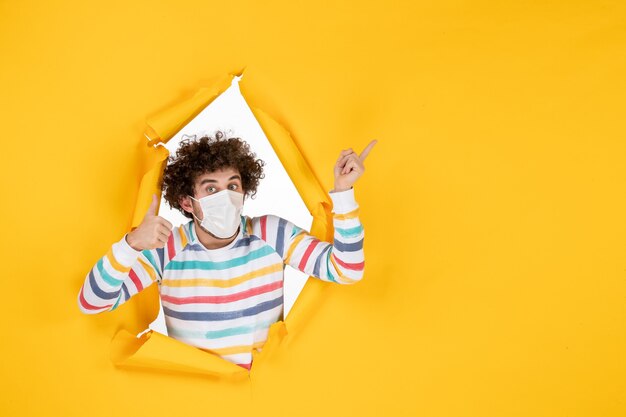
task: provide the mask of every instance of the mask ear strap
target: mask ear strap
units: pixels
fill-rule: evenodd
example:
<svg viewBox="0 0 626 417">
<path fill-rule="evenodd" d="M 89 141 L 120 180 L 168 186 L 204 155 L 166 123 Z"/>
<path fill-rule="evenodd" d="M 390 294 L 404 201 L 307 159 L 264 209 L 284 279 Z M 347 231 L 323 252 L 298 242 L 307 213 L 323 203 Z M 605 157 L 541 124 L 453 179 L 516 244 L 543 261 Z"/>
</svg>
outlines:
<svg viewBox="0 0 626 417">
<path fill-rule="evenodd" d="M 196 216 L 194 211 L 193 208 L 193 203 L 192 206 L 192 213 L 193 217 L 197 219 L 200 223 L 202 221 Z M 193 197 L 189 195 L 187 196 L 190 197 L 192 200 L 199 201 Z"/>
</svg>

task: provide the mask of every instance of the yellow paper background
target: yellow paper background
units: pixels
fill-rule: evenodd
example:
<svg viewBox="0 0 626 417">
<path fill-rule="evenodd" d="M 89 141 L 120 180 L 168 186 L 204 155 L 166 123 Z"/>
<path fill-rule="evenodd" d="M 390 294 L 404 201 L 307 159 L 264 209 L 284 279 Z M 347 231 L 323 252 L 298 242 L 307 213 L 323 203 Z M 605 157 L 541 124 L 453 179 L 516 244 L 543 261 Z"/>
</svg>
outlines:
<svg viewBox="0 0 626 417">
<path fill-rule="evenodd" d="M 626 11 L 621 2 L 404 2 L 400 3 L 346 2 L 339 5 L 242 2 L 106 2 L 0 2 L 0 99 L 2 115 L 3 279 L 0 415 L 315 415 L 542 416 L 621 416 L 626 414 L 626 222 L 624 111 L 626 60 Z M 296 318 L 281 342 L 246 381 L 114 367 L 109 358 L 112 338 L 120 328 L 135 332 L 154 315 L 152 288 L 110 314 L 82 316 L 75 302 L 78 290 L 92 264 L 131 227 L 141 180 L 159 159 L 143 137 L 147 119 L 245 67 L 242 90 L 251 103 L 285 128 L 325 191 L 333 188 L 333 166 L 341 149 L 352 147 L 359 153 L 373 137 L 379 139 L 354 190 L 365 229 L 366 278 L 355 286 L 308 284 Z"/>
</svg>

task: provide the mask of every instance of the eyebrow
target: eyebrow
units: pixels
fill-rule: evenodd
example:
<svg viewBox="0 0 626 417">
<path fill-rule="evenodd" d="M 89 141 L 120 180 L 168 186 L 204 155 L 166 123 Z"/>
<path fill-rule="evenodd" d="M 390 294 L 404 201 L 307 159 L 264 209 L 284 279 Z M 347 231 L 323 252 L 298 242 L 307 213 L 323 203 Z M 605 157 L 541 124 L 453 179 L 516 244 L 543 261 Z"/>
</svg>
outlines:
<svg viewBox="0 0 626 417">
<path fill-rule="evenodd" d="M 201 181 L 200 186 L 204 185 L 206 183 L 216 183 L 219 181 L 212 179 L 205 179 Z M 227 180 L 229 181 L 235 179 L 239 179 L 241 182 L 241 177 L 238 175 L 233 175 Z"/>
</svg>

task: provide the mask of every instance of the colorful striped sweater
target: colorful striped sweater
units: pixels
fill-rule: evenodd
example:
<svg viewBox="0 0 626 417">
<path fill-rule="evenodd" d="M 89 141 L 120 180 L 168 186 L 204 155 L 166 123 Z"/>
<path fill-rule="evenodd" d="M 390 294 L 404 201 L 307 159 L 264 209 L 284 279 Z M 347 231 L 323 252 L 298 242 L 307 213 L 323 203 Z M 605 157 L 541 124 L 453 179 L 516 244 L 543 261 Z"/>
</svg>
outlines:
<svg viewBox="0 0 626 417">
<path fill-rule="evenodd" d="M 83 313 L 92 314 L 113 310 L 156 281 L 159 288 L 166 326 L 171 337 L 212 353 L 250 370 L 253 349 L 261 350 L 266 340 L 270 325 L 283 318 L 283 273 L 286 264 L 324 281 L 342 284 L 351 284 L 361 280 L 364 272 L 364 230 L 358 217 L 359 207 L 354 198 L 354 188 L 345 191 L 329 193 L 333 203 L 334 244 L 319 240 L 291 222 L 275 215 L 265 215 L 253 218 L 242 216 L 238 236 L 227 246 L 212 250 L 206 249 L 198 239 L 193 221 L 174 228 L 165 247 L 151 250 L 138 251 L 129 246 L 124 237 L 113 245 L 88 273 L 78 295 L 78 304 Z"/>
</svg>

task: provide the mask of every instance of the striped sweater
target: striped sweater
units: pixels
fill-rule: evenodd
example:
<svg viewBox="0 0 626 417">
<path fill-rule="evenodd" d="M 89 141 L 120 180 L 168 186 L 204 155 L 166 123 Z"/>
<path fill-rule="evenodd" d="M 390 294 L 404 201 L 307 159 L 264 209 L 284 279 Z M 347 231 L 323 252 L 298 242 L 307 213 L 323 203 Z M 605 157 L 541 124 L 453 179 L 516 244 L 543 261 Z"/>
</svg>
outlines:
<svg viewBox="0 0 626 417">
<path fill-rule="evenodd" d="M 78 303 L 82 313 L 93 314 L 113 310 L 153 283 L 158 285 L 168 333 L 171 337 L 212 353 L 250 370 L 253 349 L 261 350 L 267 338 L 269 326 L 283 317 L 283 276 L 285 265 L 289 265 L 307 274 L 332 283 L 351 284 L 361 280 L 364 270 L 364 230 L 358 217 L 359 207 L 354 198 L 354 188 L 345 191 L 329 193 L 333 203 L 334 244 L 319 240 L 291 222 L 275 215 L 265 215 L 258 217 L 241 216 L 241 225 L 237 237 L 225 247 L 209 250 L 198 240 L 193 220 L 174 228 L 164 248 L 138 251 L 129 246 L 124 237 L 113 245 L 88 273 L 78 295 Z"/>
</svg>

